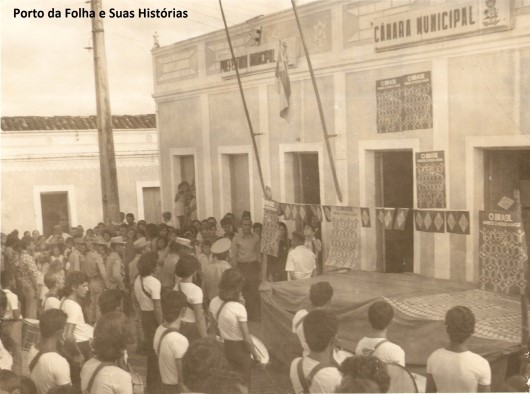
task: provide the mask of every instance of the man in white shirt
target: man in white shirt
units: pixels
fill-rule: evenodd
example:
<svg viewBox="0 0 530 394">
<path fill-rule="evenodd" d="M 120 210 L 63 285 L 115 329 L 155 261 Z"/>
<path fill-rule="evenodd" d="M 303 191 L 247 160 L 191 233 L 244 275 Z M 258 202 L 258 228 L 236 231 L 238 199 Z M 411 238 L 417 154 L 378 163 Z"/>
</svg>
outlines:
<svg viewBox="0 0 530 394">
<path fill-rule="evenodd" d="M 50 309 L 43 312 L 41 315 L 39 326 L 41 337 L 38 347 L 32 346 L 29 352 L 28 357 L 30 375 L 31 379 L 35 384 L 38 394 L 44 394 L 53 389 L 71 386 L 70 369 L 68 362 L 57 351 L 58 344 L 62 337 L 63 331 L 66 324 L 66 315 L 63 311 L 56 309 Z"/>
<path fill-rule="evenodd" d="M 371 332 L 360 340 L 355 351 L 356 355 L 361 355 L 368 356 L 372 355 L 377 357 L 382 361 L 386 363 L 394 363 L 405 366 L 405 354 L 403 349 L 399 346 L 387 340 L 387 330 L 393 321 L 394 311 L 391 305 L 385 301 L 376 301 L 368 308 L 368 319 L 372 328 Z"/>
<path fill-rule="evenodd" d="M 158 327 L 155 333 L 153 343 L 154 350 L 157 355 L 159 363 L 161 379 L 163 384 L 163 393 L 179 393 L 188 391 L 183 383 L 182 374 L 182 359 L 189 346 L 188 339 L 179 332 L 182 318 L 186 311 L 187 298 L 182 292 L 173 290 L 163 294 L 161 302 L 164 320 L 162 324 Z"/>
<path fill-rule="evenodd" d="M 304 320 L 304 333 L 310 352 L 308 356 L 295 358 L 291 364 L 290 371 L 290 379 L 295 393 L 333 393 L 341 381 L 342 375 L 337 368 L 337 365 L 333 358 L 333 351 L 338 330 L 338 320 L 336 316 L 330 312 L 325 310 L 314 310 L 309 313 Z"/>
<path fill-rule="evenodd" d="M 303 350 L 303 356 L 307 356 L 309 354 L 310 350 L 305 339 L 303 328 L 303 321 L 310 311 L 320 309 L 324 309 L 331 301 L 333 294 L 333 289 L 329 282 L 325 281 L 315 283 L 311 286 L 309 294 L 311 305 L 308 309 L 303 309 L 299 311 L 294 315 L 292 323 L 292 332 L 296 334 L 298 337 Z"/>
<path fill-rule="evenodd" d="M 292 235 L 293 249 L 289 252 L 286 263 L 285 270 L 288 274 L 288 279 L 291 280 L 306 279 L 314 276 L 316 268 L 316 257 L 314 253 L 304 246 L 305 239 L 303 234 L 297 232 L 293 232 Z"/>
<path fill-rule="evenodd" d="M 446 313 L 445 324 L 450 341 L 448 346 L 434 351 L 427 360 L 427 383 L 426 392 L 489 392 L 491 383 L 491 369 L 488 361 L 479 355 L 468 350 L 467 343 L 474 331 L 475 325 L 475 319 L 471 310 L 464 306 L 455 306 Z"/>
</svg>

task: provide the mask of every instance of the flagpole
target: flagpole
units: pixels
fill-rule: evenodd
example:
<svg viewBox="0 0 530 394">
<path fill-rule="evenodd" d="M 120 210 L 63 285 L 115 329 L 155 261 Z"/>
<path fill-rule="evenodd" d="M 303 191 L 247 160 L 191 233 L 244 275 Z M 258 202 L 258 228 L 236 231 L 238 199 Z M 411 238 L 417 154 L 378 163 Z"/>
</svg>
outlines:
<svg viewBox="0 0 530 394">
<path fill-rule="evenodd" d="M 300 35 L 306 58 L 317 102 L 324 138 L 332 172 L 332 174 L 338 200 L 342 203 L 342 195 L 338 181 L 333 155 L 329 141 L 330 136 L 328 133 L 320 97 L 317 84 L 308 50 L 305 41 L 298 15 L 295 0 L 291 0 L 295 17 Z"/>
<path fill-rule="evenodd" d="M 230 50 L 233 64 L 236 72 L 236 75 L 243 106 L 249 129 L 252 140 L 254 152 L 257 164 L 260 181 L 262 188 L 263 196 L 265 196 L 265 187 L 261 164 L 257 145 L 253 129 L 251 120 L 249 114 L 241 81 L 239 71 L 234 52 L 226 20 L 225 15 L 222 4 L 222 0 L 219 0 L 219 3 L 222 15 L 224 25 Z"/>
</svg>

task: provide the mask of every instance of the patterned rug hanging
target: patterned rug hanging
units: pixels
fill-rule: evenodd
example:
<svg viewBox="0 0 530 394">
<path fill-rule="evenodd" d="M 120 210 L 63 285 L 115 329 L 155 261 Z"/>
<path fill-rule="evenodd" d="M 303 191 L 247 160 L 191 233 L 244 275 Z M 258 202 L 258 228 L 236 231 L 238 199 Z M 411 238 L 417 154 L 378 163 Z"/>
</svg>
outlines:
<svg viewBox="0 0 530 394">
<path fill-rule="evenodd" d="M 278 256 L 278 251 L 279 247 L 278 240 L 279 225 L 278 227 L 279 220 L 277 203 L 265 201 L 264 205 L 263 220 L 263 225 L 261 243 L 261 252 L 276 257 Z"/>
<path fill-rule="evenodd" d="M 332 231 L 330 239 L 330 251 L 326 265 L 337 267 L 353 269 L 360 269 L 361 265 L 360 233 L 361 221 L 360 208 L 332 206 L 330 210 L 332 226 Z"/>
<path fill-rule="evenodd" d="M 525 234 L 521 219 L 521 213 L 517 211 L 481 211 L 479 215 L 480 230 L 479 247 L 479 276 L 482 289 L 505 293 L 512 293 L 516 291 L 523 295 L 527 286 L 526 273 L 528 258 L 528 253 Z"/>
</svg>

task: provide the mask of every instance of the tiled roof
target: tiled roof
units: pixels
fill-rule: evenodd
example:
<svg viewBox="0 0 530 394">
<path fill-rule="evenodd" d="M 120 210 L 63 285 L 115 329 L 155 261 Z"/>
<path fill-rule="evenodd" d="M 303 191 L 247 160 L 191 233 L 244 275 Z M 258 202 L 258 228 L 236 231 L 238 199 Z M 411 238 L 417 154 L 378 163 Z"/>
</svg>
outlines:
<svg viewBox="0 0 530 394">
<path fill-rule="evenodd" d="M 1 117 L 1 127 L 2 131 L 29 131 L 33 130 L 37 131 L 54 130 L 93 130 L 97 129 L 96 116 L 55 116 L 51 117 L 39 116 L 22 116 L 18 117 Z M 155 114 L 148 114 L 144 115 L 116 115 L 112 116 L 113 129 L 152 129 L 156 128 L 156 118 Z"/>
</svg>

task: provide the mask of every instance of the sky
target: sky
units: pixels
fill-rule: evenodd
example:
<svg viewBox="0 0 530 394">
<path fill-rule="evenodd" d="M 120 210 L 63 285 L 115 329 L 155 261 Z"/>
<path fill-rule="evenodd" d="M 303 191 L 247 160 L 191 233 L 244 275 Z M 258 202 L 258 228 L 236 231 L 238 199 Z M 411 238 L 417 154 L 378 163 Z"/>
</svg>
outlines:
<svg viewBox="0 0 530 394">
<path fill-rule="evenodd" d="M 74 0 L 1 0 L 1 116 L 33 116 L 92 115 L 96 114 L 94 75 L 92 51 L 86 48 L 92 46 L 90 18 L 64 18 L 64 9 L 90 8 L 89 2 Z M 218 0 L 102 0 L 103 9 L 134 10 L 137 16 L 139 8 L 188 10 L 188 19 L 105 19 L 104 23 L 111 108 L 112 114 L 139 114 L 154 113 L 152 61 L 153 33 L 157 32 L 161 46 L 169 45 L 176 42 L 223 28 Z M 260 15 L 265 15 L 292 7 L 290 0 L 222 0 L 229 26 L 239 23 Z M 47 12 L 53 8 L 63 11 L 63 17 L 58 19 L 42 18 L 23 18 L 13 16 L 15 8 L 28 11 L 35 9 Z M 298 0 L 297 4 L 307 3 L 307 0 Z"/>
</svg>

